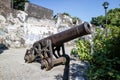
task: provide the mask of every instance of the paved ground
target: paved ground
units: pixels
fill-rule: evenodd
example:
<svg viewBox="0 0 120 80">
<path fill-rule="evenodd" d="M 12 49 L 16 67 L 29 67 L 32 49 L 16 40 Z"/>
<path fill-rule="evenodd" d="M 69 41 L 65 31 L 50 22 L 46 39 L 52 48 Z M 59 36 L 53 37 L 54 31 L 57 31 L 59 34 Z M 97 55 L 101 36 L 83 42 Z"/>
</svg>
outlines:
<svg viewBox="0 0 120 80">
<path fill-rule="evenodd" d="M 21 48 L 19 49 L 12 49 L 4 50 L 4 51 L 0 53 L 0 80 L 66 80 L 66 79 L 68 76 L 69 75 L 69 80 L 85 80 L 84 77 L 80 77 L 83 76 L 84 76 L 84 71 L 85 67 L 84 66 L 87 64 L 82 64 L 79 62 L 75 62 L 77 61 L 72 60 L 70 64 L 70 70 L 69 70 L 67 65 L 66 67 L 63 65 L 57 66 L 53 68 L 53 69 L 49 71 L 41 70 L 40 68 L 40 64 L 38 63 L 29 63 L 31 64 L 24 63 L 24 57 L 26 49 L 25 48 Z M 71 48 L 70 46 L 66 48 L 66 53 L 70 53 L 72 46 Z M 71 72 L 68 74 L 65 72 Z M 79 67 L 77 66 L 83 66 L 83 67 Z M 81 69 L 78 69 L 79 68 Z M 79 72 L 80 71 L 82 72 Z"/>
</svg>

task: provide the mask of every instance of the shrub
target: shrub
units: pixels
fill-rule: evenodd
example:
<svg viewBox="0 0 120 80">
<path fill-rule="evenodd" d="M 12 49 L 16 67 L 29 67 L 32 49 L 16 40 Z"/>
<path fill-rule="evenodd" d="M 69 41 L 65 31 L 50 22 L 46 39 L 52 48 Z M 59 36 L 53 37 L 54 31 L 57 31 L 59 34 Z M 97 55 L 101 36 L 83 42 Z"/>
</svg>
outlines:
<svg viewBox="0 0 120 80">
<path fill-rule="evenodd" d="M 120 80 L 120 67 L 119 69 L 120 65 L 120 50 L 119 52 L 120 48 L 120 27 L 113 26 L 109 26 L 107 30 L 108 32 L 107 31 L 107 36 L 105 35 L 106 33 L 106 31 L 102 31 L 98 29 L 97 30 L 97 35 L 95 36 L 94 43 L 94 52 L 92 60 L 90 61 L 91 67 L 88 74 L 89 74 L 89 76 L 90 80 Z"/>
<path fill-rule="evenodd" d="M 94 38 L 94 46 L 93 51 L 94 49 L 93 55 L 90 55 L 90 45 L 88 41 L 82 40 L 78 40 L 77 43 L 76 48 L 72 49 L 72 52 L 71 53 L 79 56 L 79 57 L 82 61 L 87 60 L 90 62 L 90 68 L 88 72 L 89 79 L 92 80 L 120 80 L 120 27 L 114 26 L 109 26 L 111 25 L 107 26 L 107 30 L 102 30 L 99 28 L 96 29 L 96 32 Z"/>
<path fill-rule="evenodd" d="M 73 48 L 71 52 L 71 54 L 72 54 L 79 57 L 79 59 L 83 61 L 86 60 L 88 61 L 92 59 L 92 57 L 90 53 L 90 45 L 89 41 L 86 41 L 82 39 L 78 39 L 76 43 L 76 48 Z"/>
</svg>

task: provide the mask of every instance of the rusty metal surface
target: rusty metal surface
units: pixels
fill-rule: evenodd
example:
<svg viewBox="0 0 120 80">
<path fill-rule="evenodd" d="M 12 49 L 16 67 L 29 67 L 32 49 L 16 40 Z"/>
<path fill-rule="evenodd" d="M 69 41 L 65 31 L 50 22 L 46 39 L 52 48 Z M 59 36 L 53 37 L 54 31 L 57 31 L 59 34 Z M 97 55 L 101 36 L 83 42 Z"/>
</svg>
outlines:
<svg viewBox="0 0 120 80">
<path fill-rule="evenodd" d="M 62 64 L 68 65 L 70 60 L 69 56 L 66 54 L 65 53 L 64 47 L 64 43 L 71 40 L 84 35 L 89 34 L 91 33 L 91 29 L 90 25 L 86 22 L 80 25 L 67 30 L 56 34 L 50 36 L 38 41 L 34 43 L 32 48 L 29 49 L 31 50 L 27 50 L 24 58 L 26 60 L 24 61 L 30 63 L 34 61 L 35 61 L 35 59 L 39 57 L 40 59 L 41 69 L 44 69 L 49 70 L 53 68 L 53 67 L 57 65 Z M 60 50 L 62 50 L 62 54 L 61 55 Z"/>
<path fill-rule="evenodd" d="M 51 40 L 52 44 L 52 46 L 57 46 L 69 41 L 78 37 L 80 37 L 84 35 L 90 34 L 91 32 L 91 28 L 89 24 L 90 23 L 85 22 L 82 24 L 77 26 L 62 32 L 49 36 L 43 39 L 39 41 L 37 41 L 37 43 L 42 41 L 43 40 L 43 41 L 48 39 Z"/>
</svg>

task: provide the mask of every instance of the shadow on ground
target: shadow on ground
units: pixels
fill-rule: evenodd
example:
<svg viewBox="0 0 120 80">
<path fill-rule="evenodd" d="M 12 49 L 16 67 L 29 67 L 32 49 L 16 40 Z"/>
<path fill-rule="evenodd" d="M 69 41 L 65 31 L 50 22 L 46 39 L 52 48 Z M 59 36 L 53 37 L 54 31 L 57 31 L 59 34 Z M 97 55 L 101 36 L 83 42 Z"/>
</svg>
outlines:
<svg viewBox="0 0 120 80">
<path fill-rule="evenodd" d="M 63 75 L 59 74 L 55 76 L 55 79 L 58 80 L 69 80 L 69 64 L 67 65 L 65 65 L 64 71 Z"/>
<path fill-rule="evenodd" d="M 70 75 L 70 80 L 88 80 L 88 78 L 87 73 L 89 64 L 85 62 L 81 62 L 79 61 L 76 63 L 72 62 L 70 66 L 71 66 L 70 69 L 70 70 L 69 77 Z"/>
<path fill-rule="evenodd" d="M 87 72 L 89 68 L 89 63 L 88 62 L 84 62 L 73 60 L 72 59 L 69 65 L 65 65 L 64 74 L 62 75 L 60 74 L 55 76 L 56 80 L 89 80 L 87 74 Z"/>
<path fill-rule="evenodd" d="M 63 75 L 60 74 L 55 76 L 56 80 L 69 80 L 69 73 L 70 61 L 70 57 L 67 55 L 65 55 L 67 61 L 66 62 Z"/>
<path fill-rule="evenodd" d="M 5 44 L 0 43 L 0 54 L 1 54 L 5 51 L 3 50 L 7 50 L 9 48 L 4 45 Z"/>
</svg>

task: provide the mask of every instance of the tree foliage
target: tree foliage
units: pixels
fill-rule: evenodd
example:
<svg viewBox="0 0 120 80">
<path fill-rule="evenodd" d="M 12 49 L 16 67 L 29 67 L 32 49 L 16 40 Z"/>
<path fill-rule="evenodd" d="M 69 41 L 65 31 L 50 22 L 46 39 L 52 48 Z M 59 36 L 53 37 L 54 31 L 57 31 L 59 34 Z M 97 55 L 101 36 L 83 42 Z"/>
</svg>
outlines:
<svg viewBox="0 0 120 80">
<path fill-rule="evenodd" d="M 89 61 L 90 63 L 90 68 L 88 74 L 90 80 L 120 80 L 120 8 L 114 8 L 116 9 L 112 9 L 107 13 L 108 25 L 106 25 L 107 33 L 107 37 L 106 34 L 106 30 L 103 30 L 99 28 L 96 28 L 96 31 L 93 42 L 94 42 L 93 54 L 91 58 L 92 59 L 86 58 L 83 57 L 85 56 L 81 56 L 84 52 L 84 55 L 88 55 L 90 48 L 91 47 L 82 47 L 81 45 L 77 46 L 77 50 L 73 50 L 73 52 L 76 52 L 76 54 L 84 58 L 80 58 L 80 59 L 84 59 Z M 92 18 L 91 24 L 92 22 L 93 24 L 98 26 L 102 24 L 106 24 L 103 22 L 105 22 L 104 20 L 104 16 L 99 16 L 95 18 Z M 86 42 L 82 42 L 78 41 L 79 42 L 83 45 L 86 45 Z M 81 49 L 78 48 L 83 48 Z M 87 49 L 85 50 L 82 49 Z M 89 44 L 88 42 L 87 44 Z"/>
<path fill-rule="evenodd" d="M 110 25 L 116 26 L 120 26 L 120 8 L 114 8 L 116 9 L 112 9 L 108 11 L 107 16 L 107 24 Z M 97 26 L 99 26 L 105 24 L 105 16 L 101 16 L 103 15 L 96 17 L 94 17 L 92 18 L 91 23 Z"/>
<path fill-rule="evenodd" d="M 94 39 L 94 54 L 92 60 L 90 61 L 91 65 L 91 67 L 89 73 L 90 80 L 120 80 L 120 54 L 119 56 L 120 52 L 120 8 L 114 8 L 116 9 L 112 9 L 108 11 L 107 16 L 107 23 L 106 28 L 108 32 L 106 33 L 109 35 L 105 36 L 106 32 L 105 30 L 101 31 L 100 29 L 97 29 L 95 38 Z M 92 20 L 91 22 L 96 24 L 98 25 L 96 26 L 103 24 L 104 24 L 105 20 L 104 21 L 104 17 L 101 17 L 101 19 L 100 16 L 96 17 L 97 21 L 96 22 Z"/>
<path fill-rule="evenodd" d="M 97 25 L 95 26 L 99 26 L 105 24 L 105 20 L 104 16 L 100 15 L 102 16 L 94 17 L 92 18 L 91 23 L 92 24 Z"/>
<path fill-rule="evenodd" d="M 120 27 L 114 26 L 109 25 L 108 27 L 110 32 L 108 33 L 107 38 L 105 34 L 106 32 L 99 29 L 97 29 L 96 33 L 97 31 L 94 41 L 94 52 L 91 62 L 90 60 L 91 67 L 89 71 L 89 76 L 90 80 L 120 80 L 120 68 L 119 70 L 120 64 L 120 49 L 119 51 L 120 47 Z"/>
<path fill-rule="evenodd" d="M 64 12 L 64 13 L 61 14 L 63 15 L 70 16 L 70 17 L 72 16 L 68 13 Z"/>
<path fill-rule="evenodd" d="M 120 8 L 117 8 L 109 10 L 107 18 L 108 20 L 108 26 L 109 24 L 115 26 L 120 26 Z"/>
<path fill-rule="evenodd" d="M 76 21 L 81 22 L 80 18 L 76 17 L 72 17 L 69 13 L 64 12 L 64 13 L 61 14 L 64 15 L 71 17 L 72 19 L 73 24 L 76 24 L 78 22 Z"/>
<path fill-rule="evenodd" d="M 19 10 L 24 10 L 24 8 L 25 2 L 29 2 L 29 0 L 13 0 L 13 8 Z"/>
<path fill-rule="evenodd" d="M 92 59 L 92 55 L 90 53 L 90 45 L 89 41 L 86 41 L 82 39 L 78 39 L 76 43 L 76 48 L 73 48 L 71 52 L 71 56 L 73 53 L 74 56 L 78 56 L 79 59 L 83 61 L 86 61 L 84 60 L 90 61 Z"/>
<path fill-rule="evenodd" d="M 77 17 L 72 17 L 73 23 L 74 24 L 78 23 L 76 22 L 78 21 L 82 21 Z"/>
</svg>

